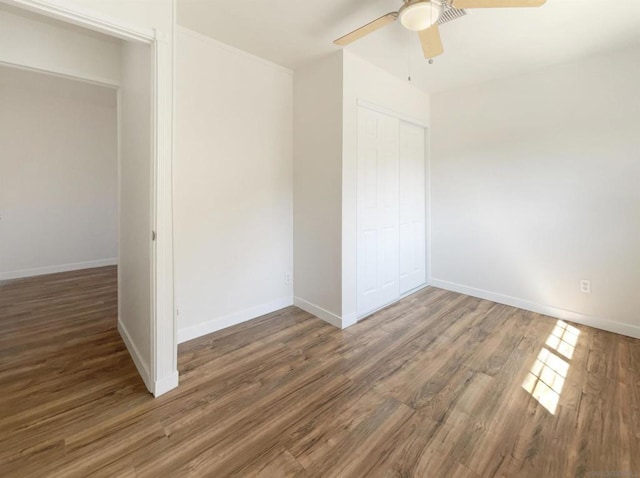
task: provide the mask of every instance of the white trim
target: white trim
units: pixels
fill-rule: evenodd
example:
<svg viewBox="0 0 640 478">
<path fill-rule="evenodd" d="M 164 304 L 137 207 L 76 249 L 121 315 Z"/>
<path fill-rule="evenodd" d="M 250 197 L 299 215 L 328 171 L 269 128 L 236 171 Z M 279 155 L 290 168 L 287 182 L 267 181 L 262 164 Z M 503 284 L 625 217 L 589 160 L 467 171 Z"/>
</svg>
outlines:
<svg viewBox="0 0 640 478">
<path fill-rule="evenodd" d="M 294 305 L 303 310 L 321 319 L 338 328 L 343 329 L 343 319 L 339 316 L 323 308 L 298 297 L 294 297 Z M 349 321 L 353 320 L 350 316 Z"/>
<path fill-rule="evenodd" d="M 358 322 L 358 318 L 357 313 L 352 313 L 342 318 L 342 329 L 345 329 L 351 326 L 356 324 Z"/>
<path fill-rule="evenodd" d="M 118 317 L 117 328 L 129 353 L 132 358 L 137 369 L 144 382 L 147 389 L 152 393 L 154 392 L 154 384 L 151 378 L 148 366 L 131 338 L 129 333 L 121 319 Z"/>
<path fill-rule="evenodd" d="M 383 107 L 371 102 L 364 100 L 360 98 L 357 98 L 357 105 L 365 108 L 385 115 L 425 128 L 430 128 L 430 125 L 421 120 L 403 114 L 387 108 Z"/>
<path fill-rule="evenodd" d="M 104 87 L 115 89 L 119 88 L 120 84 L 116 80 L 91 76 L 87 75 L 83 76 L 79 76 L 72 70 L 65 70 L 63 67 L 56 71 L 39 68 L 3 60 L 0 60 L 0 65 L 11 68 L 43 74 L 50 76 L 82 82 Z"/>
<path fill-rule="evenodd" d="M 157 41 L 150 44 L 151 58 L 151 72 L 152 76 L 151 95 L 152 101 L 150 149 L 151 153 L 150 164 L 151 178 L 151 187 L 149 193 L 150 216 L 148 226 L 150 245 L 149 254 L 150 266 L 149 275 L 150 287 L 149 308 L 152 319 L 149 324 L 150 350 L 150 370 L 154 388 L 150 390 L 155 395 L 155 384 L 159 377 L 158 354 L 158 336 L 157 331 L 162 330 L 157 324 L 158 318 L 158 306 L 159 296 L 157 286 L 157 207 L 157 202 L 160 195 L 158 191 L 159 148 L 158 136 L 160 129 L 160 121 L 158 117 L 160 110 L 159 105 L 160 101 L 159 80 L 159 59 L 158 48 L 159 44 Z"/>
<path fill-rule="evenodd" d="M 177 341 L 174 299 L 172 177 L 173 145 L 172 140 L 173 117 L 172 112 L 173 75 L 171 59 L 171 47 L 162 31 L 155 30 L 156 40 L 152 45 L 154 77 L 154 123 L 153 144 L 154 158 L 153 173 L 154 189 L 152 193 L 153 214 L 151 226 L 156 233 L 156 239 L 152 245 L 153 256 L 152 268 L 153 318 L 150 331 L 151 335 L 152 371 L 155 383 L 169 384 L 174 383 L 177 376 Z M 168 391 L 162 388 L 155 391 L 155 396 Z"/>
<path fill-rule="evenodd" d="M 640 327 L 634 325 L 613 321 L 606 319 L 587 315 L 575 312 L 506 295 L 472 287 L 437 279 L 431 279 L 431 285 L 435 287 L 483 299 L 510 306 L 538 313 L 559 319 L 573 322 L 635 338 L 640 338 Z"/>
<path fill-rule="evenodd" d="M 430 285 L 427 281 L 423 284 L 418 286 L 417 287 L 406 292 L 401 295 L 396 299 L 381 306 L 372 311 L 367 312 L 362 315 L 357 317 L 358 322 L 378 312 L 383 309 L 384 309 L 422 290 Z"/>
<path fill-rule="evenodd" d="M 30 277 L 49 274 L 79 270 L 101 267 L 117 265 L 118 261 L 117 258 L 112 258 L 108 259 L 105 259 L 74 263 L 65 264 L 36 268 L 13 271 L 0 273 L 0 280 L 6 280 Z"/>
<path fill-rule="evenodd" d="M 177 370 L 171 374 L 158 381 L 155 381 L 153 395 L 157 397 L 177 387 L 179 382 L 179 375 Z"/>
<path fill-rule="evenodd" d="M 83 9 L 76 7 L 65 7 L 56 2 L 45 0 L 1 0 L 2 3 L 26 10 L 52 18 L 103 33 L 123 40 L 144 42 L 149 43 L 155 39 L 155 32 L 150 29 L 141 29 L 114 19 L 102 14 L 98 15 L 93 11 Z"/>
<path fill-rule="evenodd" d="M 294 72 L 290 69 L 276 63 L 270 61 L 237 48 L 205 35 L 179 25 L 176 25 L 175 30 L 188 35 L 194 38 L 213 45 L 229 52 L 264 65 L 269 66 L 293 76 Z"/>
<path fill-rule="evenodd" d="M 291 296 L 278 299 L 246 309 L 208 320 L 202 322 L 192 326 L 178 329 L 177 338 L 179 344 L 217 331 L 222 329 L 248 321 L 266 314 L 269 314 L 294 304 Z M 184 317 L 184 311 L 182 308 L 179 313 Z"/>
<path fill-rule="evenodd" d="M 129 333 L 124 324 L 119 317 L 117 327 L 119 332 L 123 340 L 146 387 L 155 398 L 177 387 L 179 380 L 179 375 L 177 370 L 161 379 L 161 380 L 152 381 L 149 369 L 142 356 L 132 340 Z"/>
<path fill-rule="evenodd" d="M 118 260 L 120 263 L 121 255 L 121 227 L 122 207 L 121 203 L 122 193 L 122 182 L 121 178 L 122 172 L 122 153 L 121 155 L 122 137 L 121 129 L 122 121 L 122 103 L 121 99 L 122 95 L 122 91 L 120 87 L 117 90 L 117 151 L 117 246 Z M 119 266 L 117 269 L 117 314 L 118 318 L 122 317 L 122 304 L 123 304 L 121 287 L 122 281 L 122 271 Z"/>
<path fill-rule="evenodd" d="M 427 143 L 425 146 L 426 159 L 425 170 L 425 199 L 426 203 L 425 208 L 425 222 L 426 234 L 425 239 L 426 241 L 425 250 L 426 270 L 425 268 L 426 279 L 426 283 L 428 286 L 431 282 L 432 270 L 432 220 L 431 173 L 431 127 L 425 127 L 425 140 Z"/>
</svg>

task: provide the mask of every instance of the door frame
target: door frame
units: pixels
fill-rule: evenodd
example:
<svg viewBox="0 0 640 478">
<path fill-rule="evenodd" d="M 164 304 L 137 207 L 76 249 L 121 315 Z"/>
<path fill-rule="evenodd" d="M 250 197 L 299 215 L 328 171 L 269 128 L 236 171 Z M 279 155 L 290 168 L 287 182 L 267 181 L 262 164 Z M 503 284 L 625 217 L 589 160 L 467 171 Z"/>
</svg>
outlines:
<svg viewBox="0 0 640 478">
<path fill-rule="evenodd" d="M 165 34 L 157 29 L 142 29 L 102 14 L 69 5 L 63 5 L 47 0 L 0 0 L 4 4 L 108 35 L 123 40 L 150 45 L 152 72 L 152 179 L 154 186 L 151 201 L 151 222 L 155 237 L 152 246 L 150 278 L 151 290 L 151 315 L 150 334 L 151 356 L 148 370 L 136 355 L 134 346 L 127 345 L 146 386 L 156 397 L 178 386 L 176 320 L 174 312 L 172 196 L 172 81 L 171 46 Z M 98 83 L 105 83 L 91 78 L 75 78 Z"/>
<path fill-rule="evenodd" d="M 362 107 L 372 111 L 392 117 L 402 121 L 416 125 L 425 129 L 425 202 L 425 263 L 425 283 L 417 288 L 400 295 L 397 299 L 375 310 L 363 314 L 359 314 L 356 307 L 356 317 L 355 322 L 359 321 L 392 304 L 426 287 L 430 286 L 432 281 L 431 268 L 431 167 L 430 133 L 431 129 L 429 124 L 407 115 L 398 112 L 363 99 L 357 97 L 356 104 L 356 110 Z M 355 291 L 357 295 L 358 288 L 356 284 Z"/>
</svg>

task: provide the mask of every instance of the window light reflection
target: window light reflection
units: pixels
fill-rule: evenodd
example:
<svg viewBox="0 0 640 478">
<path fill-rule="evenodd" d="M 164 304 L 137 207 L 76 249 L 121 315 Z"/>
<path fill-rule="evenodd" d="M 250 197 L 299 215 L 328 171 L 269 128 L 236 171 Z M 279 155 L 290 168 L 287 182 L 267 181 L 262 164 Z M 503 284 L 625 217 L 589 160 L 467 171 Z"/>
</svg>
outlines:
<svg viewBox="0 0 640 478">
<path fill-rule="evenodd" d="M 558 321 L 554 329 L 547 339 L 546 345 L 558 352 L 568 359 L 571 359 L 580 333 L 578 329 L 570 325 L 563 321 Z"/>
<path fill-rule="evenodd" d="M 547 339 L 537 358 L 526 377 L 522 387 L 530 394 L 547 410 L 552 414 L 555 414 L 569 368 L 571 364 L 553 352 L 557 352 L 568 360 L 572 358 L 580 334 L 579 330 L 563 321 L 558 321 L 554 329 Z"/>
</svg>

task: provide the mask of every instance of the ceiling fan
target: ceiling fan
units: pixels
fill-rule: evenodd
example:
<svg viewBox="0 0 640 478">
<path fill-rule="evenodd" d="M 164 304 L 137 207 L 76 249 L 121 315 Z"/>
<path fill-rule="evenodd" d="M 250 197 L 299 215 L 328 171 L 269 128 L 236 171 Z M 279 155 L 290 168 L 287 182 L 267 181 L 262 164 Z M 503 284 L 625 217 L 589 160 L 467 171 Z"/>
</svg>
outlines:
<svg viewBox="0 0 640 478">
<path fill-rule="evenodd" d="M 399 19 L 405 29 L 418 32 L 425 58 L 432 59 L 444 52 L 438 27 L 438 21 L 445 13 L 460 12 L 464 9 L 484 8 L 519 7 L 538 7 L 543 5 L 547 0 L 403 0 L 404 3 L 397 12 L 390 12 L 334 41 L 336 45 L 345 46 Z"/>
</svg>

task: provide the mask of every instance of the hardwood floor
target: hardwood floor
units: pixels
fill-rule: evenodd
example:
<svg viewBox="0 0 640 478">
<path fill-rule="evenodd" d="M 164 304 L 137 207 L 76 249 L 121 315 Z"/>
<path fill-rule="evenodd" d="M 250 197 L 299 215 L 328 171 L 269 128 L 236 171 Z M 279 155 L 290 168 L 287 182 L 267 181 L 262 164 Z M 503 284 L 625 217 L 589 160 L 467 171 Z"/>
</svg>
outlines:
<svg viewBox="0 0 640 478">
<path fill-rule="evenodd" d="M 177 476 L 344 477 L 577 477 L 640 476 L 640 341 L 438 289 L 428 288 L 342 332 L 295 307 L 183 344 L 179 352 L 180 388 L 154 400 L 146 391 L 116 330 L 116 268 L 102 268 L 0 283 L 0 477 L 50 476 L 171 477 Z"/>
</svg>

